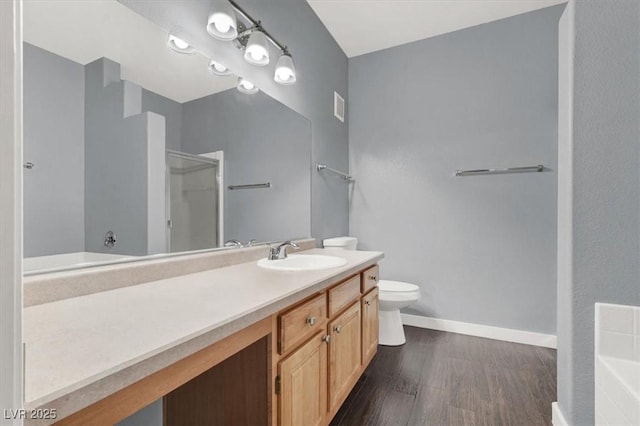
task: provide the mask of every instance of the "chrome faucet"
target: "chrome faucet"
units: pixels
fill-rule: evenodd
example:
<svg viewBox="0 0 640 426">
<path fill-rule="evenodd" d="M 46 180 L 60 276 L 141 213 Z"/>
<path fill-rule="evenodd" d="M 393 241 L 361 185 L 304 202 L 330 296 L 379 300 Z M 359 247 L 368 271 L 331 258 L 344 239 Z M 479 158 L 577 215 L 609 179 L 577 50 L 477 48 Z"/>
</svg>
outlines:
<svg viewBox="0 0 640 426">
<path fill-rule="evenodd" d="M 105 246 L 109 248 L 113 248 L 115 246 L 116 242 L 116 235 L 113 231 L 109 230 L 105 235 L 104 246 Z"/>
<path fill-rule="evenodd" d="M 243 244 L 237 240 L 228 240 L 224 242 L 224 247 L 231 247 L 242 248 L 243 246 Z"/>
<path fill-rule="evenodd" d="M 268 258 L 270 260 L 276 260 L 288 258 L 287 257 L 286 247 L 290 246 L 297 250 L 300 248 L 297 244 L 290 241 L 286 241 L 276 247 L 270 247 Z"/>
</svg>

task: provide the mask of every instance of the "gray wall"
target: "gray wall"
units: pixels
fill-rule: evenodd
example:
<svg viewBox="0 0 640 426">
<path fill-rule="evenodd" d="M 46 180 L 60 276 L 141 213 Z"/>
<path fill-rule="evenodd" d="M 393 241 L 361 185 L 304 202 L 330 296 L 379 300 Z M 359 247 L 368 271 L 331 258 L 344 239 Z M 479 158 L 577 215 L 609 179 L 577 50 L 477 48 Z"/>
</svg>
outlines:
<svg viewBox="0 0 640 426">
<path fill-rule="evenodd" d="M 178 151 L 182 151 L 181 143 L 182 121 L 182 104 L 148 90 L 142 88 L 142 111 L 149 111 L 154 112 L 165 117 L 166 123 L 166 149 Z"/>
<path fill-rule="evenodd" d="M 183 104 L 183 127 L 182 142 L 184 152 L 195 154 L 223 150 L 225 157 L 225 240 L 234 239 L 244 242 L 254 239 L 261 241 L 271 241 L 284 238 L 309 237 L 311 229 L 310 190 L 311 125 L 307 119 L 265 94 L 245 95 L 234 88 L 226 91 Z M 227 185 L 237 185 L 270 182 L 272 188 L 228 191 Z"/>
<path fill-rule="evenodd" d="M 24 161 L 34 162 L 35 168 L 24 171 L 24 256 L 29 257 L 83 251 L 84 247 L 84 67 L 76 63 L 24 42 Z"/>
<path fill-rule="evenodd" d="M 120 426 L 159 426 L 163 425 L 163 399 L 159 399 L 154 402 L 118 423 L 115 425 Z"/>
<path fill-rule="evenodd" d="M 180 149 L 182 110 L 181 104 L 127 82 L 120 81 L 119 65 L 106 59 L 87 65 L 87 85 L 91 87 L 85 94 L 85 67 L 79 64 L 24 42 L 25 160 L 37 164 L 34 169 L 25 171 L 25 257 L 75 252 L 88 250 L 127 254 L 162 253 L 166 248 L 164 206 L 165 131 L 169 136 L 172 149 Z M 104 227 L 118 227 L 120 240 L 113 251 L 103 247 Z M 140 221 L 129 230 L 128 219 L 137 217 Z M 147 196 L 139 196 L 142 186 L 150 184 Z M 85 131 L 88 136 L 89 150 L 85 153 Z M 110 68 L 106 75 L 99 63 Z M 85 154 L 91 167 L 85 169 Z M 90 186 L 85 189 L 85 172 Z M 90 114 L 85 117 L 85 104 Z M 143 116 L 137 116 L 143 111 L 150 111 Z M 85 212 L 85 191 L 88 208 Z M 90 127 L 85 130 L 85 118 Z"/>
<path fill-rule="evenodd" d="M 333 117 L 333 91 L 338 91 L 347 101 L 347 116 L 350 110 L 347 97 L 348 64 L 346 56 L 305 0 L 239 0 L 239 4 L 262 22 L 269 32 L 288 46 L 294 56 L 298 77 L 297 83 L 292 86 L 280 86 L 273 81 L 274 61 L 267 67 L 257 67 L 247 64 L 238 50 L 230 43 L 216 40 L 207 34 L 205 24 L 210 2 L 170 0 L 159 2 L 150 1 L 120 0 L 121 2 L 167 30 L 182 28 L 181 36 L 206 55 L 217 58 L 231 68 L 235 73 L 249 78 L 268 94 L 309 119 L 312 126 L 312 162 L 326 163 L 331 167 L 343 170 L 348 169 L 348 122 L 342 123 Z M 319 239 L 348 233 L 348 188 L 344 181 L 313 171 L 312 176 L 312 236 Z"/>
<path fill-rule="evenodd" d="M 634 0 L 573 1 L 562 18 L 561 43 L 565 54 L 571 54 L 571 41 L 575 35 L 574 56 L 561 67 L 561 97 L 560 148 L 565 154 L 558 166 L 573 184 L 560 187 L 559 204 L 565 207 L 559 211 L 559 224 L 566 228 L 559 235 L 559 300 L 565 301 L 558 311 L 558 400 L 560 408 L 570 425 L 592 425 L 594 421 L 594 302 L 603 302 L 640 305 L 640 123 L 640 4 Z"/>
<path fill-rule="evenodd" d="M 85 66 L 85 247 L 87 251 L 119 254 L 142 255 L 159 252 L 158 247 L 149 247 L 148 228 L 150 215 L 155 212 L 160 215 L 164 231 L 164 209 L 149 211 L 148 206 L 152 199 L 156 201 L 161 197 L 164 201 L 164 175 L 158 184 L 158 170 L 165 166 L 149 165 L 150 154 L 149 147 L 154 145 L 156 153 L 161 152 L 160 156 L 152 156 L 156 160 L 160 159 L 164 165 L 164 118 L 151 112 L 140 114 L 140 88 L 128 82 L 120 80 L 120 65 L 103 57 Z M 118 236 L 115 248 L 104 247 L 104 235 L 110 229 Z M 152 197 L 149 181 L 153 182 L 157 197 Z M 125 104 L 133 115 L 125 118 Z M 135 100 L 139 101 L 136 109 Z"/>
<path fill-rule="evenodd" d="M 562 8 L 554 7 L 357 57 L 349 60 L 350 138 L 351 173 L 356 177 L 350 216 L 351 233 L 360 239 L 360 249 L 384 250 L 381 278 L 413 282 L 420 285 L 423 299 L 406 312 L 426 316 L 552 334 L 556 333 L 556 180 L 557 144 L 557 24 Z M 454 170 L 530 165 L 545 164 L 545 173 L 455 177 Z"/>
</svg>

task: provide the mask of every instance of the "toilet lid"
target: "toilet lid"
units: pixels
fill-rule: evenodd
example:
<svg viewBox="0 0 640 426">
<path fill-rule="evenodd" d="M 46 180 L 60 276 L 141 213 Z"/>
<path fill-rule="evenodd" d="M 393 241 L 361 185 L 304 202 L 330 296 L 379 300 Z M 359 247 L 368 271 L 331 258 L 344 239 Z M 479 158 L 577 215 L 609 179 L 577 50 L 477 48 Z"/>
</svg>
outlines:
<svg viewBox="0 0 640 426">
<path fill-rule="evenodd" d="M 391 292 L 410 292 L 419 290 L 419 287 L 416 285 L 408 283 L 396 281 L 380 280 L 378 283 L 378 287 L 380 291 Z"/>
</svg>

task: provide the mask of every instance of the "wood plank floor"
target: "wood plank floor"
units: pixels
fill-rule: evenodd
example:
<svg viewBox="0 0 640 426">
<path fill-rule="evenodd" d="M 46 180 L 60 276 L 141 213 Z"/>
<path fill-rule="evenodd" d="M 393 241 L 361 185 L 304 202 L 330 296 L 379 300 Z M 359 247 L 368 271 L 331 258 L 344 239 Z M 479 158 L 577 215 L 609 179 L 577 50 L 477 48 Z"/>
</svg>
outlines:
<svg viewBox="0 0 640 426">
<path fill-rule="evenodd" d="M 407 343 L 399 347 L 379 346 L 377 354 L 333 420 L 331 425 L 441 425 L 518 426 L 551 425 L 551 403 L 556 400 L 556 350 L 405 326 Z"/>
</svg>

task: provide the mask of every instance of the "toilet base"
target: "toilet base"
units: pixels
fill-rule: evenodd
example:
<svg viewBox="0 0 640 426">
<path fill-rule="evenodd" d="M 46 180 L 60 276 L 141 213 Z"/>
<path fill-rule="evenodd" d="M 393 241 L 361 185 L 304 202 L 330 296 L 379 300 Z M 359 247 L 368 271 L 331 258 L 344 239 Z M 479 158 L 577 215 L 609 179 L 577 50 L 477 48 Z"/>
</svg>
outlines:
<svg viewBox="0 0 640 426">
<path fill-rule="evenodd" d="M 399 346 L 405 344 L 406 340 L 402 322 L 399 309 L 397 310 L 387 311 L 379 310 L 379 344 L 387 346 Z"/>
</svg>

